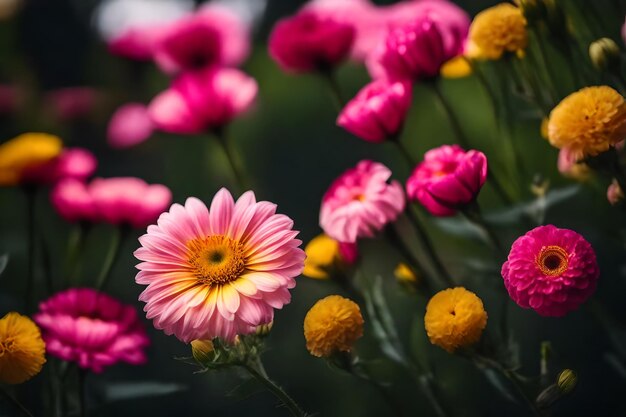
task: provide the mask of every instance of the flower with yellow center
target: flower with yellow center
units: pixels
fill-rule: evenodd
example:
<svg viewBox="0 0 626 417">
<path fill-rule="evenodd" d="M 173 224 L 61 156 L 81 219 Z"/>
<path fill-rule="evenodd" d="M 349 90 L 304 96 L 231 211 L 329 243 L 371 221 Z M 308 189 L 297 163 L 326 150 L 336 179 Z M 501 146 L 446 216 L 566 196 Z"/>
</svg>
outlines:
<svg viewBox="0 0 626 417">
<path fill-rule="evenodd" d="M 497 60 L 501 58 L 503 54 L 507 52 L 514 53 L 521 55 L 526 48 L 528 43 L 528 35 L 526 25 L 526 21 L 520 9 L 511 4 L 506 3 L 502 3 L 495 6 L 488 8 L 476 15 L 470 27 L 469 36 L 469 40 L 478 50 L 477 57 L 490 60 Z"/>
<path fill-rule="evenodd" d="M 590 156 L 595 156 L 605 151 L 626 138 L 626 104 L 622 95 L 612 88 L 607 86 L 593 86 L 584 88 L 568 96 L 559 103 L 550 113 L 548 129 L 548 140 L 555 147 L 560 149 L 567 148 L 575 159 L 580 160 Z"/>
<path fill-rule="evenodd" d="M 487 322 L 487 314 L 479 297 L 462 287 L 458 287 L 437 292 L 430 300 L 427 305 L 424 321 L 427 334 L 431 342 L 449 352 L 454 352 L 457 348 L 468 346 L 475 343 L 479 340 Z"/>
<path fill-rule="evenodd" d="M 11 384 L 19 384 L 28 380 L 40 372 L 43 365 L 46 361 L 45 356 L 45 344 L 42 339 L 40 331 L 36 324 L 30 318 L 21 315 L 15 312 L 10 312 L 0 319 L 0 382 Z"/>
<path fill-rule="evenodd" d="M 309 310 L 304 321 L 304 333 L 307 348 L 312 355 L 319 357 L 328 357 L 338 351 L 349 352 L 355 343 L 363 334 L 363 327 L 364 321 L 358 305 L 354 302 L 338 295 L 331 295 L 320 300 Z"/>
<path fill-rule="evenodd" d="M 46 163 L 59 156 L 62 150 L 62 140 L 56 136 L 43 133 L 27 133 L 16 137 L 0 145 L 0 185 L 10 186 L 18 184 L 27 169 Z"/>
</svg>

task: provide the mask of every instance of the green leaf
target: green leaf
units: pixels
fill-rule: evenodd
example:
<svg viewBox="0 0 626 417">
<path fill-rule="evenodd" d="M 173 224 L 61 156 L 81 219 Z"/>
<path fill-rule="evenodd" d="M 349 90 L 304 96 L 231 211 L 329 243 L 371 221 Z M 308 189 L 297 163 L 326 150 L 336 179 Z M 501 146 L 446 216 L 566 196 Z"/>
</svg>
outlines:
<svg viewBox="0 0 626 417">
<path fill-rule="evenodd" d="M 8 254 L 4 254 L 0 256 L 0 275 L 3 273 L 6 268 L 6 267 L 8 264 L 9 259 L 9 255 Z"/>
</svg>

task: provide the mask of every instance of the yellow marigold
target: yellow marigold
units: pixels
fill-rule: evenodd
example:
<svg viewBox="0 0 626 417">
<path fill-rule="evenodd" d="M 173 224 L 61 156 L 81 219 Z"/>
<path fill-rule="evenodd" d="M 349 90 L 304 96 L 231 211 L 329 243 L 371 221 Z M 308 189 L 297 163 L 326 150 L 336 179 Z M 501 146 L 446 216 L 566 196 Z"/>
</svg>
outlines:
<svg viewBox="0 0 626 417">
<path fill-rule="evenodd" d="M 427 333 L 431 343 L 441 347 L 451 353 L 458 348 L 470 345 L 478 341 L 487 322 L 487 314 L 479 297 L 462 287 L 451 288 L 439 292 L 432 297 L 428 303 L 424 320 Z"/>
<path fill-rule="evenodd" d="M 39 373 L 43 365 L 46 361 L 45 356 L 45 345 L 38 327 L 30 318 L 21 315 L 15 312 L 10 312 L 0 319 L 0 381 L 4 383 L 13 384 L 18 384 L 26 381 L 35 375 Z"/>
<path fill-rule="evenodd" d="M 354 302 L 338 295 L 331 295 L 320 300 L 309 310 L 304 321 L 304 333 L 307 348 L 312 355 L 319 357 L 327 357 L 338 351 L 349 352 L 354 344 L 363 334 L 363 326 L 364 322 L 358 305 Z"/>
<path fill-rule="evenodd" d="M 521 13 L 520 9 L 511 4 L 506 3 L 502 3 L 495 6 L 488 8 L 476 15 L 470 27 L 469 36 L 469 40 L 479 49 L 478 57 L 491 60 L 495 60 L 500 59 L 504 52 L 509 52 L 520 54 L 524 51 L 528 43 L 528 36 L 526 26 L 526 20 Z"/>
<path fill-rule="evenodd" d="M 45 163 L 55 158 L 61 153 L 62 147 L 62 140 L 56 136 L 43 133 L 27 133 L 16 137 L 0 145 L 0 185 L 13 185 L 18 184 L 25 169 Z"/>
<path fill-rule="evenodd" d="M 396 267 L 394 270 L 394 275 L 399 282 L 406 283 L 413 283 L 413 284 L 418 282 L 418 278 L 414 271 L 405 263 L 401 262 Z"/>
<path fill-rule="evenodd" d="M 575 159 L 581 160 L 589 156 L 594 156 L 606 151 L 613 145 L 626 138 L 626 105 L 623 97 L 611 87 L 605 86 L 595 86 L 584 88 L 568 96 L 559 103 L 550 113 L 548 129 L 548 139 L 551 144 L 559 149 L 568 148 Z"/>
<path fill-rule="evenodd" d="M 472 73 L 472 68 L 468 60 L 465 56 L 460 55 L 451 59 L 444 63 L 440 70 L 440 75 L 445 78 L 462 78 L 468 76 Z"/>
</svg>

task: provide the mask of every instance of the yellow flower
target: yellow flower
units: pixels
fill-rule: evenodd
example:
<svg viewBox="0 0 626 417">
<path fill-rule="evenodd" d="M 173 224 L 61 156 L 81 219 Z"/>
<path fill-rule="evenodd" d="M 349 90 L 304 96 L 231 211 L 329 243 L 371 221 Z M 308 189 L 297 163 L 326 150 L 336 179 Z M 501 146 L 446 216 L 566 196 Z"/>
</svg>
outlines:
<svg viewBox="0 0 626 417">
<path fill-rule="evenodd" d="M 306 256 L 304 269 L 302 274 L 310 278 L 319 279 L 330 279 L 330 274 L 334 268 L 346 263 L 351 263 L 348 259 L 344 259 L 341 246 L 339 242 L 324 234 L 320 234 L 314 238 L 306 245 L 305 250 Z M 352 251 L 356 249 L 345 249 Z"/>
<path fill-rule="evenodd" d="M 418 282 L 418 278 L 414 271 L 405 263 L 400 262 L 394 270 L 394 275 L 399 282 L 404 283 L 409 283 L 414 284 Z"/>
<path fill-rule="evenodd" d="M 432 297 L 428 303 L 424 320 L 427 333 L 431 343 L 441 347 L 451 353 L 458 348 L 468 346 L 478 341 L 487 322 L 487 314 L 479 297 L 462 287 L 451 288 L 439 292 Z"/>
<path fill-rule="evenodd" d="M 526 20 L 521 13 L 520 9 L 511 4 L 506 3 L 502 3 L 484 10 L 475 17 L 470 27 L 469 39 L 475 46 L 479 50 L 478 57 L 491 60 L 498 60 L 506 52 L 522 54 L 528 43 L 528 36 L 526 26 Z"/>
<path fill-rule="evenodd" d="M 363 326 L 364 322 L 358 305 L 349 299 L 336 295 L 331 295 L 320 300 L 309 310 L 304 321 L 304 333 L 307 348 L 312 355 L 319 357 L 327 357 L 338 351 L 349 352 L 354 344 L 363 334 Z"/>
<path fill-rule="evenodd" d="M 468 76 L 472 73 L 472 68 L 467 58 L 461 55 L 453 58 L 444 63 L 440 70 L 440 75 L 445 78 L 462 78 Z"/>
<path fill-rule="evenodd" d="M 28 168 L 45 163 L 55 158 L 61 153 L 62 147 L 62 143 L 61 139 L 55 136 L 43 133 L 27 133 L 16 137 L 0 145 L 0 185 L 15 185 L 19 183 L 22 177 L 23 172 Z"/>
<path fill-rule="evenodd" d="M 4 383 L 13 384 L 18 384 L 26 381 L 35 375 L 39 373 L 43 365 L 46 361 L 45 356 L 45 345 L 41 337 L 40 331 L 36 324 L 29 318 L 21 315 L 15 312 L 10 312 L 0 319 L 0 381 Z"/>
<path fill-rule="evenodd" d="M 623 97 L 615 90 L 607 86 L 594 86 L 584 88 L 566 97 L 550 113 L 548 129 L 548 139 L 551 144 L 559 149 L 568 148 L 574 158 L 580 160 L 606 151 L 612 146 L 626 138 L 626 104 Z"/>
</svg>

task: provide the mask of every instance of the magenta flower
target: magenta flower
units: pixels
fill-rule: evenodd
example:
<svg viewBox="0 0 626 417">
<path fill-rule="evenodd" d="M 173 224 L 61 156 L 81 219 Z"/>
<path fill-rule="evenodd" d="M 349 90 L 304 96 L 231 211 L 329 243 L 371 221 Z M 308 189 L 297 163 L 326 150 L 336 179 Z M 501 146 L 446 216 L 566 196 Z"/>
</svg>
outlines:
<svg viewBox="0 0 626 417">
<path fill-rule="evenodd" d="M 254 101 L 258 90 L 256 81 L 241 71 L 234 69 L 208 69 L 200 71 L 185 72 L 174 81 L 170 88 L 156 96 L 149 105 L 148 109 L 152 120 L 159 129 L 167 132 L 181 134 L 196 134 L 223 127 L 241 113 L 250 108 Z"/>
<path fill-rule="evenodd" d="M 81 222 L 94 223 L 100 220 L 95 204 L 86 184 L 82 181 L 75 179 L 67 179 L 57 183 L 50 193 L 50 200 L 53 207 L 62 218 L 69 222 Z"/>
<path fill-rule="evenodd" d="M 405 199 L 401 184 L 396 181 L 388 182 L 392 172 L 381 163 L 365 160 L 358 163 L 356 167 L 348 170 L 335 180 L 323 197 L 320 214 L 320 225 L 327 235 L 340 242 L 347 242 L 354 243 L 359 237 L 371 237 L 389 223 L 394 221 L 404 209 Z"/>
<path fill-rule="evenodd" d="M 412 94 L 411 83 L 398 81 L 393 82 L 382 79 L 372 82 L 364 87 L 343 109 L 337 118 L 337 124 L 358 137 L 369 142 L 380 142 L 395 137 L 400 131 L 411 104 Z"/>
<path fill-rule="evenodd" d="M 84 181 L 95 172 L 97 165 L 97 161 L 94 155 L 88 150 L 81 148 L 65 148 L 58 157 L 46 163 L 28 168 L 23 174 L 23 181 L 26 183 L 44 185 L 54 184 L 64 179 L 70 178 Z"/>
<path fill-rule="evenodd" d="M 340 22 L 328 16 L 312 11 L 303 11 L 295 15 L 282 19 L 274 26 L 269 39 L 269 54 L 280 66 L 283 70 L 294 72 L 325 71 L 334 67 L 347 58 L 352 46 L 355 31 L 352 25 Z"/>
<path fill-rule="evenodd" d="M 342 262 L 343 262 L 347 265 L 353 265 L 357 261 L 359 254 L 358 249 L 358 245 L 355 243 L 343 242 L 339 242 L 339 254 L 341 258 Z"/>
<path fill-rule="evenodd" d="M 563 316 L 576 309 L 594 293 L 600 273 L 593 248 L 581 235 L 571 230 L 557 228 L 551 225 L 537 227 L 517 239 L 513 244 L 507 260 L 502 267 L 502 276 L 509 295 L 520 307 L 533 309 L 542 316 Z"/>
<path fill-rule="evenodd" d="M 129 28 L 113 38 L 109 40 L 107 44 L 108 50 L 111 54 L 138 61 L 149 61 L 153 59 L 154 44 L 161 30 L 160 26 L 156 25 L 147 27 L 133 27 Z"/>
<path fill-rule="evenodd" d="M 135 146 L 147 140 L 152 134 L 154 129 L 154 125 L 148 113 L 148 109 L 144 104 L 138 103 L 126 103 L 118 108 L 112 116 L 109 122 L 107 130 L 107 139 L 108 143 L 111 147 L 120 149 Z"/>
<path fill-rule="evenodd" d="M 418 201 L 432 214 L 436 216 L 452 216 L 460 209 L 471 203 L 475 200 L 487 177 L 487 158 L 483 153 L 475 150 L 465 151 L 457 145 L 445 145 L 426 152 L 424 159 L 415 169 L 407 181 L 406 187 L 408 198 L 413 201 Z"/>
<path fill-rule="evenodd" d="M 136 277 L 136 283 L 147 286 L 138 299 L 146 303 L 144 310 L 157 328 L 187 343 L 195 339 L 211 339 L 217 337 L 232 342 L 236 335 L 253 333 L 257 326 L 272 322 L 275 308 L 280 309 L 291 300 L 289 289 L 296 285 L 294 278 L 300 274 L 304 266 L 304 251 L 299 248 L 301 241 L 295 238 L 299 232 L 292 230 L 293 222 L 289 217 L 276 213 L 276 205 L 265 201 L 257 202 L 253 192 L 246 192 L 235 202 L 227 189 L 222 189 L 215 195 L 209 209 L 197 198 L 188 198 L 184 206 L 175 203 L 169 211 L 161 215 L 157 225 L 150 226 L 147 233 L 139 239 L 142 246 L 134 254 L 142 262 L 136 266 L 140 271 Z"/>
<path fill-rule="evenodd" d="M 80 368 L 99 373 L 109 366 L 122 362 L 137 365 L 145 363 L 147 359 L 144 351 L 150 342 L 134 308 L 119 301 L 105 294 L 89 288 L 74 288 L 58 293 L 40 304 L 39 311 L 33 318 L 41 329 L 48 353 L 65 361 L 76 362 Z"/>
</svg>

